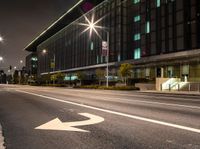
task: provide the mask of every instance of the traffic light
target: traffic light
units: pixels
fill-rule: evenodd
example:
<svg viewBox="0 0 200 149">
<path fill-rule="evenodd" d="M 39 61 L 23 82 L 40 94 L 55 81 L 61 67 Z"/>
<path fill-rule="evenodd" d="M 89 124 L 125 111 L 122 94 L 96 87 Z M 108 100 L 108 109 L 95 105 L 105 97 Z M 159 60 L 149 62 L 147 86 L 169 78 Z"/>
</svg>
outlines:
<svg viewBox="0 0 200 149">
<path fill-rule="evenodd" d="M 10 64 L 9 69 L 12 70 L 12 66 Z"/>
</svg>

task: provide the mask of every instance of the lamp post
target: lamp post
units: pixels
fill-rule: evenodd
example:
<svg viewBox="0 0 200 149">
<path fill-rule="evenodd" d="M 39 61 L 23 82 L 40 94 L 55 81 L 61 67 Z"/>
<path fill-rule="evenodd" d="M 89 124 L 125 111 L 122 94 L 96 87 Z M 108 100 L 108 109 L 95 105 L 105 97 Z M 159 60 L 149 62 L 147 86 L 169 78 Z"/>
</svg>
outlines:
<svg viewBox="0 0 200 149">
<path fill-rule="evenodd" d="M 2 36 L 0 34 L 0 43 L 3 43 L 4 40 Z M 0 56 L 0 63 L 4 61 L 2 60 L 4 60 L 2 56 Z"/>
<path fill-rule="evenodd" d="M 55 52 L 53 55 L 53 60 L 54 66 L 50 68 L 53 68 L 53 73 L 55 70 L 55 59 L 56 61 L 55 56 Z M 43 49 L 42 52 L 44 55 L 47 54 L 48 51 L 45 49 Z"/>
<path fill-rule="evenodd" d="M 51 68 L 53 68 L 53 72 L 55 72 L 55 61 L 56 63 L 55 53 L 53 53 L 53 66 L 51 61 Z M 42 52 L 44 55 L 48 53 L 49 52 L 45 49 L 43 49 Z M 53 80 L 53 84 L 55 84 L 55 80 Z"/>
<path fill-rule="evenodd" d="M 99 23 L 102 19 L 102 18 L 98 20 L 95 22 L 94 21 L 94 16 L 93 14 L 91 21 L 85 16 L 84 15 L 86 22 L 87 20 L 87 24 L 81 23 L 79 24 L 87 27 L 83 32 L 85 32 L 89 30 L 90 31 L 90 35 L 91 37 L 93 31 L 94 32 L 100 37 L 99 32 L 98 34 L 97 29 L 103 29 L 103 31 L 105 31 L 107 35 L 107 47 L 106 51 L 107 50 L 106 54 L 107 58 L 106 75 L 107 75 L 106 82 L 106 86 L 109 87 L 109 40 L 110 36 L 109 32 L 110 33 L 108 28 L 102 26 L 98 26 L 97 23 Z"/>
<path fill-rule="evenodd" d="M 107 75 L 106 86 L 109 87 L 109 31 L 106 31 L 107 35 L 107 42 L 108 46 L 107 51 L 107 70 L 106 68 L 107 72 Z"/>
<path fill-rule="evenodd" d="M 21 67 L 21 71 L 19 68 L 18 76 L 19 74 L 19 84 L 21 84 L 22 76 L 22 69 L 23 65 L 22 67 L 23 61 L 24 60 L 20 60 L 20 66 L 21 64 L 20 68 Z"/>
</svg>

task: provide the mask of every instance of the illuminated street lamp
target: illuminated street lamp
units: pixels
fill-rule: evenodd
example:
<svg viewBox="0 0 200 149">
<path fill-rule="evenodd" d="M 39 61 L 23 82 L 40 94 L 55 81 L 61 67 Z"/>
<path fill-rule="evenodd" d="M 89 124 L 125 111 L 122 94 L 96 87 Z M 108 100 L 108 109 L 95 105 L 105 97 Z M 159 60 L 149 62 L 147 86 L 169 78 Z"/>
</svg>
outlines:
<svg viewBox="0 0 200 149">
<path fill-rule="evenodd" d="M 2 43 L 4 40 L 2 36 L 0 36 L 0 42 Z"/>
<path fill-rule="evenodd" d="M 53 53 L 53 63 L 51 60 L 51 67 L 53 70 L 54 73 L 55 71 L 55 64 L 56 62 L 55 53 Z M 42 50 L 43 55 L 45 55 L 49 52 L 45 49 Z M 53 80 L 53 84 L 55 84 L 55 80 Z"/>
<path fill-rule="evenodd" d="M 2 36 L 0 34 L 0 41 L 2 44 L 4 40 Z M 4 61 L 2 60 L 4 60 L 2 56 L 0 56 L 0 63 Z"/>
<path fill-rule="evenodd" d="M 3 60 L 3 57 L 1 55 L 0 57 L 0 62 L 4 61 Z"/>
<path fill-rule="evenodd" d="M 55 53 L 53 53 L 53 66 L 50 67 L 54 69 L 52 70 L 55 71 L 55 61 L 56 63 L 55 58 Z M 43 49 L 42 52 L 44 55 L 47 54 L 48 51 L 45 49 Z"/>
<path fill-rule="evenodd" d="M 45 50 L 44 48 L 42 51 L 43 54 L 46 54 L 47 52 L 46 48 Z"/>
<path fill-rule="evenodd" d="M 85 16 L 84 15 L 86 22 L 87 20 L 87 24 L 81 23 L 78 24 L 81 25 L 88 27 L 81 33 L 83 33 L 89 30 L 90 32 L 90 38 L 92 34 L 92 32 L 95 32 L 98 36 L 99 37 L 101 38 L 98 32 L 97 33 L 97 29 L 103 29 L 103 31 L 105 31 L 107 35 L 106 48 L 104 46 L 104 50 L 106 50 L 107 60 L 107 67 L 106 72 L 107 76 L 106 81 L 106 85 L 108 88 L 109 84 L 109 39 L 110 37 L 108 28 L 106 28 L 102 26 L 98 26 L 97 23 L 98 23 L 104 18 L 101 18 L 95 22 L 94 21 L 94 16 L 93 14 L 91 21 Z"/>
</svg>

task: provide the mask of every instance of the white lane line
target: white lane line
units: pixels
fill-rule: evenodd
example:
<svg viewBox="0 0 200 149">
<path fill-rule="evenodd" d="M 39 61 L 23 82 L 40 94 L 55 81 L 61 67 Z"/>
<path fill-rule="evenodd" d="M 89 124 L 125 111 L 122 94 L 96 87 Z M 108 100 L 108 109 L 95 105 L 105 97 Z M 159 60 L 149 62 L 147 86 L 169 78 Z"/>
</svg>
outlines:
<svg viewBox="0 0 200 149">
<path fill-rule="evenodd" d="M 135 97 L 142 98 L 142 97 L 147 98 L 152 98 L 152 97 L 157 100 L 158 98 L 158 97 L 149 95 L 142 94 L 132 95 L 134 94 L 130 95 L 122 93 L 114 92 L 112 93 L 105 92 L 95 91 L 95 90 L 92 92 L 98 93 L 104 95 L 116 95 L 116 94 L 117 93 L 117 95 L 121 96 Z M 159 96 L 161 94 L 158 94 L 159 98 L 160 99 L 165 99 L 170 100 L 168 99 L 173 100 L 184 101 L 199 102 L 200 100 L 198 99 L 187 99 L 181 98 L 176 96 L 176 97 L 171 96 L 167 96 L 167 93 L 166 93 L 161 96 Z M 71 92 L 76 92 L 89 93 L 91 92 L 83 90 L 69 89 L 62 89 L 61 94 L 63 90 L 65 94 L 67 90 Z M 49 91 L 50 89 L 55 90 L 55 88 L 51 88 L 45 89 L 44 88 L 41 90 L 45 91 Z M 188 98 L 192 96 L 183 95 L 185 96 L 183 97 L 188 97 Z M 34 88 L 32 87 L 31 89 L 35 89 L 35 86 Z M 26 88 L 29 89 L 31 88 Z M 23 87 L 22 89 L 24 89 Z M 155 94 L 156 96 L 156 93 Z"/>
<path fill-rule="evenodd" d="M 158 99 L 165 99 L 170 100 L 168 99 L 172 100 L 185 101 L 199 102 L 200 100 L 198 99 L 184 99 L 179 97 L 165 96 L 167 95 L 161 96 L 159 96 L 159 98 L 154 96 L 141 94 L 133 95 L 124 94 L 120 93 L 117 93 L 117 95 L 122 96 L 134 97 L 143 98 L 141 97 L 148 98 L 152 98 L 152 97 L 157 100 Z M 96 91 L 95 92 L 94 96 L 97 92 L 98 93 L 104 95 L 116 95 L 116 93 L 104 93 Z M 89 93 L 89 91 L 77 90 L 71 90 L 70 88 L 70 92 L 76 92 Z M 184 97 L 188 97 L 188 98 L 192 96 L 188 96 L 184 95 Z M 50 90 L 45 90 L 48 91 Z M 66 91 L 65 92 L 66 94 Z"/>
<path fill-rule="evenodd" d="M 141 103 L 154 104 L 168 106 L 178 107 L 187 108 L 196 109 L 200 109 L 200 107 L 198 106 L 193 106 L 180 104 L 166 103 L 162 102 L 150 101 L 139 100 L 135 99 L 121 98 L 117 98 L 115 97 L 111 98 L 102 96 L 100 97 L 95 96 L 89 97 L 85 95 L 80 95 L 76 94 L 66 93 L 68 95 L 76 97 L 81 97 L 94 99 L 107 101 L 110 100 L 108 101 L 113 101 L 117 102 L 124 101 L 137 102 Z"/>
<path fill-rule="evenodd" d="M 196 106 L 192 106 L 179 104 L 174 104 L 168 103 L 158 102 L 144 101 L 138 100 L 132 99 L 134 100 L 123 98 L 125 99 L 117 98 L 112 98 L 115 99 L 127 101 L 134 101 L 142 103 L 155 104 L 169 106 L 180 107 L 189 108 L 196 109 L 200 109 L 200 107 Z M 108 99 L 110 98 L 105 98 Z"/>
<path fill-rule="evenodd" d="M 29 92 L 18 90 L 16 90 L 16 91 L 27 94 L 36 96 L 49 99 L 52 100 L 61 102 L 82 107 L 95 110 L 104 112 L 112 114 L 121 116 L 130 118 L 143 121 L 152 123 L 166 126 L 175 128 L 184 130 L 197 133 L 200 133 L 200 129 L 198 129 L 190 127 L 179 125 L 175 124 L 162 121 L 151 119 L 147 118 L 134 115 L 127 114 L 119 112 L 108 110 L 104 109 L 91 106 L 87 105 L 85 105 L 74 102 L 69 101 L 56 98 L 42 95 L 37 94 Z"/>
<path fill-rule="evenodd" d="M 166 98 L 168 99 L 170 97 L 174 98 L 174 97 L 175 96 L 176 99 L 183 99 L 181 98 L 176 96 L 178 95 L 180 95 L 180 93 L 170 92 L 174 95 L 174 96 L 173 96 L 169 96 L 169 93 L 164 93 L 166 92 L 161 93 L 153 92 L 154 93 L 150 92 L 145 92 L 135 91 L 135 92 L 140 94 L 135 95 L 131 94 L 133 95 L 129 95 L 122 93 L 120 93 L 116 91 L 116 92 L 109 93 L 107 92 L 95 91 L 95 93 L 103 94 L 108 95 L 116 95 L 117 92 L 117 95 L 125 96 L 129 96 L 132 97 L 130 96 L 136 97 L 134 96 L 138 97 L 136 96 L 146 97 L 150 97 L 148 96 L 152 97 L 156 97 L 155 96 L 147 95 L 147 93 L 151 93 L 155 95 L 158 95 L 160 99 L 161 98 Z M 78 90 L 72 89 L 74 90 L 70 90 L 76 92 L 89 93 L 89 91 L 82 90 Z M 188 97 L 189 98 L 195 96 L 195 97 L 199 95 L 200 97 L 200 93 L 193 95 L 188 95 L 184 94 L 184 97 Z M 199 99 L 195 100 L 194 101 L 200 101 Z M 193 100 L 185 99 L 186 100 L 193 101 Z"/>
</svg>

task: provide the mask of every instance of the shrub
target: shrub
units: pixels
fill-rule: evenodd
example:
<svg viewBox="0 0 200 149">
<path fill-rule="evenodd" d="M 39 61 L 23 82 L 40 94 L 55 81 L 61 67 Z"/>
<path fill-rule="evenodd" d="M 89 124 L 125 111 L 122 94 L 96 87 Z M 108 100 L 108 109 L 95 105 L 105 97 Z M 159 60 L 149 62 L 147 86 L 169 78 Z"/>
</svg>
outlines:
<svg viewBox="0 0 200 149">
<path fill-rule="evenodd" d="M 95 89 L 110 90 L 126 90 L 124 91 L 133 90 L 138 90 L 140 89 L 134 86 L 110 86 L 108 87 L 104 86 L 90 85 L 88 86 L 77 86 L 73 88 L 91 89 Z"/>
</svg>

